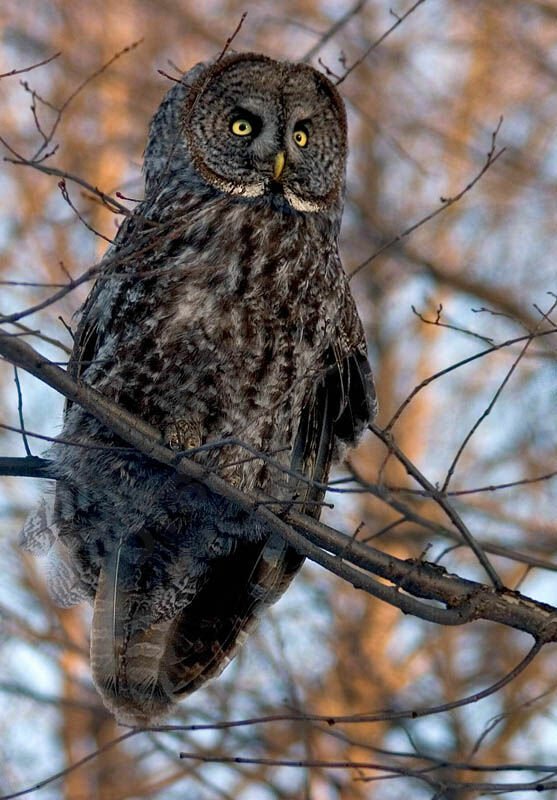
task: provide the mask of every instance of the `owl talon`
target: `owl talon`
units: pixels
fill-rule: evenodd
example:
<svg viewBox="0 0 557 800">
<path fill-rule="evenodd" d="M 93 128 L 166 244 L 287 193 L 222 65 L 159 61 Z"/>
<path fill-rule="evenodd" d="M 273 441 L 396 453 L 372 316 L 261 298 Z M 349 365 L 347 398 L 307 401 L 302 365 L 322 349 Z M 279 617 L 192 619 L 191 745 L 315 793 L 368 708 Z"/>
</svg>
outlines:
<svg viewBox="0 0 557 800">
<path fill-rule="evenodd" d="M 174 451 L 184 451 L 200 446 L 202 442 L 200 431 L 200 425 L 190 420 L 178 419 L 165 429 L 164 438 L 166 444 Z"/>
</svg>

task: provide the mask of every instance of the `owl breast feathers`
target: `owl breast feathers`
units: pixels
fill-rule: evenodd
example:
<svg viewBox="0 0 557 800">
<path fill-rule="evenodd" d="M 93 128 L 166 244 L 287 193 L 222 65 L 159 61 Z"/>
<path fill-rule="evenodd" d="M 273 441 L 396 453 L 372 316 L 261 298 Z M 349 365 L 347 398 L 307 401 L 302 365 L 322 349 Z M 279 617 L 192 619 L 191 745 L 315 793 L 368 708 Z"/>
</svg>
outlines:
<svg viewBox="0 0 557 800">
<path fill-rule="evenodd" d="M 336 248 L 345 190 L 346 122 L 343 102 L 327 77 L 310 67 L 246 53 L 195 66 L 167 94 L 152 121 L 145 156 L 145 199 L 122 225 L 104 260 L 104 269 L 83 307 L 69 370 L 74 375 L 160 430 L 169 446 L 180 451 L 197 448 L 190 456 L 240 489 L 285 502 L 295 500 L 304 512 L 317 518 L 330 467 L 347 445 L 352 447 L 375 412 L 375 399 L 362 328 Z M 35 549 L 42 538 L 54 554 L 50 571 L 53 594 L 62 602 L 92 601 L 91 661 L 93 678 L 107 706 L 121 720 L 143 725 L 161 718 L 176 701 L 221 672 L 247 637 L 265 608 L 281 596 L 304 559 L 251 515 L 196 482 L 187 483 L 165 467 L 132 450 L 78 405 L 67 405 L 61 438 L 48 452 L 57 469 L 56 491 L 23 528 L 23 545 Z"/>
</svg>

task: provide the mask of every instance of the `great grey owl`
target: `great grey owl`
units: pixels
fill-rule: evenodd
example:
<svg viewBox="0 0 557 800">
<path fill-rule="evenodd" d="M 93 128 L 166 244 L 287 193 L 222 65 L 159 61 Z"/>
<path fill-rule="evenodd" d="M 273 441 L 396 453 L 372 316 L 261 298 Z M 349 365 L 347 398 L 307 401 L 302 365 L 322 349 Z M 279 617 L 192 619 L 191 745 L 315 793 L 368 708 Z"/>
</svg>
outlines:
<svg viewBox="0 0 557 800">
<path fill-rule="evenodd" d="M 160 430 L 167 444 L 178 451 L 199 448 L 188 455 L 248 494 L 258 492 L 318 517 L 331 463 L 349 446 L 353 446 L 375 411 L 375 398 L 362 327 L 338 253 L 337 241 L 343 208 L 346 153 L 346 117 L 342 100 L 328 78 L 308 65 L 278 62 L 257 53 L 232 54 L 194 67 L 166 95 L 152 121 L 145 153 L 145 198 L 124 222 L 103 261 L 104 268 L 82 309 L 69 369 L 72 374 Z M 23 546 L 52 548 L 52 591 L 64 603 L 92 601 L 91 660 L 93 679 L 107 707 L 121 720 L 143 725 L 161 718 L 176 701 L 221 672 L 248 636 L 264 609 L 280 597 L 304 559 L 251 515 L 196 482 L 179 479 L 173 471 L 134 451 L 75 403 L 67 405 L 60 440 L 48 451 L 58 476 L 50 510 L 45 502 L 23 529 Z M 256 457 L 237 443 L 238 439 L 271 459 Z"/>
</svg>

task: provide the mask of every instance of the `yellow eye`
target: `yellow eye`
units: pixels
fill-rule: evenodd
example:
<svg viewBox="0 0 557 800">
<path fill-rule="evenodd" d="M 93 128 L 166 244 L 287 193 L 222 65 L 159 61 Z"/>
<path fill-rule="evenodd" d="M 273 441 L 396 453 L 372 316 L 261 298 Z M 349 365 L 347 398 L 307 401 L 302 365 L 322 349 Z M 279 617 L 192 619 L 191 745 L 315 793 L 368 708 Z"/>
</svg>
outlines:
<svg viewBox="0 0 557 800">
<path fill-rule="evenodd" d="M 234 121 L 231 129 L 234 134 L 240 136 L 244 136 L 249 135 L 252 131 L 252 125 L 248 120 L 240 118 Z"/>
<path fill-rule="evenodd" d="M 300 129 L 295 131 L 293 137 L 296 144 L 300 147 L 305 147 L 308 141 L 308 137 L 307 133 L 303 130 Z"/>
</svg>

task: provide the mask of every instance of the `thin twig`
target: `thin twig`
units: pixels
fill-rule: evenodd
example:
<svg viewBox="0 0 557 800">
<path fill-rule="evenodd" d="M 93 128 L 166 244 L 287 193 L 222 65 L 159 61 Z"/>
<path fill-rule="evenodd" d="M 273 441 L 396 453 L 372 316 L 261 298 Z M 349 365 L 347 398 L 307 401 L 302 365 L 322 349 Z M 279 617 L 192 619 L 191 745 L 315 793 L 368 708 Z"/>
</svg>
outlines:
<svg viewBox="0 0 557 800">
<path fill-rule="evenodd" d="M 157 71 L 160 74 L 173 82 L 180 84 L 182 84 L 183 83 L 182 78 L 176 78 L 168 74 L 167 72 L 160 68 L 158 68 Z"/>
<path fill-rule="evenodd" d="M 247 16 L 248 12 L 243 12 L 239 22 L 235 30 L 227 40 L 222 50 L 217 59 L 217 63 L 222 59 L 230 47 L 231 44 L 238 34 Z"/>
<path fill-rule="evenodd" d="M 557 333 L 557 328 L 551 330 L 541 331 L 536 333 L 510 339 L 474 354 L 451 365 L 435 373 L 422 381 L 417 385 L 414 388 L 401 404 L 389 421 L 384 429 L 387 432 L 391 431 L 403 412 L 420 391 L 434 381 L 447 374 L 487 355 L 515 344 Z"/>
<path fill-rule="evenodd" d="M 14 156 L 14 158 L 4 157 L 4 161 L 20 166 L 29 166 L 48 175 L 52 175 L 77 184 L 81 186 L 100 198 L 104 205 L 113 213 L 120 213 L 127 216 L 131 216 L 131 211 L 124 205 L 120 203 L 111 196 L 103 192 L 83 179 L 58 168 L 47 166 L 37 161 L 30 160 L 25 158 L 12 148 L 4 138 L 0 136 L 0 141 Z"/>
<path fill-rule="evenodd" d="M 496 589 L 502 590 L 504 585 L 479 544 L 472 535 L 468 528 L 449 502 L 445 495 L 434 486 L 402 452 L 396 445 L 390 433 L 383 430 L 374 423 L 370 423 L 369 428 L 394 454 L 410 475 L 431 494 L 431 496 L 446 513 L 471 549 L 486 572 Z"/>
<path fill-rule="evenodd" d="M 50 337 L 44 334 L 39 330 L 33 330 L 21 323 L 17 322 L 13 322 L 12 325 L 17 328 L 23 333 L 37 338 L 44 342 L 52 345 L 62 350 L 67 354 L 71 354 L 71 348 L 66 345 L 61 341 L 53 337 Z"/>
<path fill-rule="evenodd" d="M 378 47 L 401 23 L 421 5 L 426 1 L 424 0 L 418 0 L 402 15 L 397 17 L 396 22 L 381 35 L 345 72 L 341 78 L 337 82 L 337 86 L 343 82 L 348 76 L 352 72 L 370 55 L 372 51 Z"/>
<path fill-rule="evenodd" d="M 61 55 L 61 50 L 53 55 L 42 61 L 27 67 L 19 69 L 14 69 L 6 73 L 0 74 L 0 79 L 28 72 L 37 68 L 45 65 L 57 58 Z"/>
<path fill-rule="evenodd" d="M 360 540 L 363 545 L 382 536 L 386 533 L 392 530 L 397 527 L 402 523 L 407 521 L 406 515 L 403 515 L 398 518 L 390 523 L 384 526 L 380 529 L 369 536 Z"/>
<path fill-rule="evenodd" d="M 499 484 L 494 484 L 468 489 L 454 490 L 445 492 L 447 497 L 455 497 L 474 494 L 498 491 L 504 489 L 517 487 L 549 480 L 557 476 L 557 471 L 551 471 L 551 472 L 531 478 L 526 478 Z M 387 490 L 395 494 L 399 493 L 403 494 L 414 495 L 418 497 L 431 498 L 432 496 L 430 492 L 424 489 L 414 489 L 403 486 L 394 486 L 386 483 Z M 329 491 L 334 491 L 334 488 L 329 488 Z"/>
<path fill-rule="evenodd" d="M 117 60 L 122 56 L 138 47 L 145 39 L 141 38 L 117 52 L 106 62 L 99 68 L 83 80 L 70 94 L 59 108 L 56 116 L 50 130 L 45 139 L 34 155 L 31 161 L 36 161 L 52 140 L 55 134 L 64 113 L 73 101 L 90 83 L 104 72 Z"/>
<path fill-rule="evenodd" d="M 63 198 L 87 229 L 110 244 L 114 241 L 98 231 L 89 224 L 78 210 L 73 204 L 69 196 L 65 180 L 61 179 L 58 184 Z"/>
<path fill-rule="evenodd" d="M 505 387 L 525 354 L 535 335 L 539 331 L 535 330 L 527 339 L 523 347 L 503 379 L 490 402 L 484 411 L 475 422 L 465 437 L 456 454 L 449 468 L 441 491 L 445 493 L 447 490 L 459 460 L 464 450 L 472 437 L 481 424 L 489 415 L 493 409 Z M 550 314 L 557 305 L 556 299 L 547 313 Z M 538 328 L 547 319 L 544 314 L 538 324 Z"/>
<path fill-rule="evenodd" d="M 25 433 L 27 437 L 34 438 L 44 441 L 75 447 L 80 447 L 93 450 L 98 450 L 130 452 L 134 452 L 134 448 L 126 447 L 121 447 L 109 444 L 100 444 L 96 442 L 78 441 L 56 437 L 49 436 L 22 429 L 5 423 L 0 423 L 0 429 L 9 431 L 15 433 L 21 434 Z M 46 361 L 43 363 L 52 363 Z"/>
<path fill-rule="evenodd" d="M 25 428 L 23 413 L 23 398 L 17 368 L 14 364 L 14 380 L 16 387 L 18 399 L 18 413 L 21 429 L 21 434 L 25 450 L 27 456 L 32 457 L 32 453 L 30 449 Z"/>
<path fill-rule="evenodd" d="M 358 0 L 353 6 L 332 25 L 306 53 L 299 61 L 305 63 L 309 62 L 323 47 L 327 42 L 335 36 L 355 16 L 359 13 L 368 0 Z"/>
<path fill-rule="evenodd" d="M 436 310 L 436 316 L 435 320 L 429 320 L 420 313 L 412 303 L 411 308 L 412 312 L 425 324 L 431 325 L 444 328 L 458 332 L 480 340 L 490 345 L 494 345 L 494 340 L 490 337 L 477 333 L 466 328 L 449 323 L 441 321 L 441 316 L 443 309 L 442 303 L 439 304 Z"/>
<path fill-rule="evenodd" d="M 239 764 L 255 764 L 268 766 L 283 767 L 335 769 L 353 769 L 360 770 L 369 769 L 380 770 L 384 773 L 381 778 L 398 776 L 420 778 L 430 785 L 436 787 L 440 784 L 435 780 L 423 774 L 423 770 L 414 770 L 407 767 L 390 766 L 380 763 L 345 760 L 341 761 L 314 759 L 295 759 L 254 757 L 250 758 L 237 756 L 211 755 L 195 753 L 180 752 L 180 758 L 194 760 L 206 763 Z"/>
<path fill-rule="evenodd" d="M 456 203 L 468 192 L 474 187 L 487 171 L 500 157 L 506 151 L 504 147 L 495 152 L 496 138 L 502 124 L 503 118 L 501 115 L 496 129 L 492 132 L 491 148 L 487 155 L 484 165 L 474 178 L 459 192 L 455 195 L 451 197 L 440 197 L 441 204 L 438 208 L 426 215 L 399 234 L 395 236 L 384 244 L 369 257 L 348 274 L 351 279 L 386 250 L 395 244 L 409 236 L 420 227 L 431 220 Z"/>
</svg>

